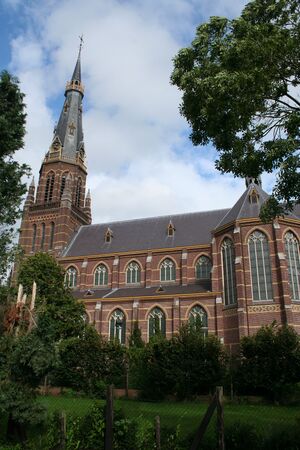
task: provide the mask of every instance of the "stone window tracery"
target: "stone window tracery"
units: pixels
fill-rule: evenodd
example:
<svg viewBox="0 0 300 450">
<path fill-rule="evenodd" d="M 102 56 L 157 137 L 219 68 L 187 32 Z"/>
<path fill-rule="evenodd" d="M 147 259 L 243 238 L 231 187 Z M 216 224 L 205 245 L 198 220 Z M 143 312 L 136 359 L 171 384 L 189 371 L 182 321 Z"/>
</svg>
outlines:
<svg viewBox="0 0 300 450">
<path fill-rule="evenodd" d="M 236 297 L 235 267 L 234 262 L 235 262 L 234 249 L 233 243 L 231 239 L 225 238 L 223 242 L 221 247 L 222 259 L 223 279 L 223 283 L 224 297 L 225 305 L 230 305 L 235 304 L 237 300 Z"/>
<path fill-rule="evenodd" d="M 48 203 L 52 201 L 53 197 L 53 192 L 54 186 L 55 176 L 53 172 L 52 172 L 47 176 L 46 180 L 45 191 L 44 199 L 45 203 Z"/>
<path fill-rule="evenodd" d="M 285 250 L 288 270 L 290 291 L 292 300 L 300 300 L 300 261 L 299 244 L 298 240 L 295 235 L 291 232 L 287 232 L 285 235 Z"/>
<path fill-rule="evenodd" d="M 249 254 L 251 271 L 252 289 L 253 300 L 257 301 L 270 300 L 273 298 L 272 291 L 272 284 L 271 267 L 269 251 L 269 246 L 267 238 L 265 234 L 259 231 L 256 231 L 251 234 L 248 240 Z"/>
<path fill-rule="evenodd" d="M 108 284 L 108 272 L 107 268 L 104 264 L 100 264 L 96 269 L 94 275 L 94 285 L 97 286 L 104 286 Z"/>
<path fill-rule="evenodd" d="M 167 258 L 161 263 L 160 268 L 160 280 L 163 281 L 175 281 L 176 277 L 175 272 L 175 265 L 173 261 L 171 259 Z"/>
<path fill-rule="evenodd" d="M 128 265 L 126 272 L 126 280 L 127 284 L 129 284 L 140 283 L 141 277 L 141 271 L 140 266 L 137 262 L 133 261 Z"/>
<path fill-rule="evenodd" d="M 211 277 L 211 273 L 212 265 L 210 259 L 206 256 L 203 255 L 198 259 L 195 267 L 196 277 L 197 280 L 210 279 Z"/>
<path fill-rule="evenodd" d="M 70 288 L 73 288 L 77 286 L 77 270 L 74 266 L 68 268 L 65 274 L 65 285 Z"/>
<path fill-rule="evenodd" d="M 110 340 L 116 340 L 120 342 L 121 344 L 125 344 L 126 338 L 126 320 L 125 315 L 122 310 L 118 309 L 116 309 L 112 314 L 110 318 Z"/>
<path fill-rule="evenodd" d="M 206 311 L 200 305 L 196 305 L 191 308 L 191 309 L 189 313 L 189 323 L 191 327 L 205 336 L 207 336 L 208 330 L 208 320 Z"/>
<path fill-rule="evenodd" d="M 154 307 L 149 314 L 148 319 L 148 330 L 149 338 L 160 334 L 164 336 L 166 335 L 166 320 L 165 313 L 158 307 Z"/>
</svg>

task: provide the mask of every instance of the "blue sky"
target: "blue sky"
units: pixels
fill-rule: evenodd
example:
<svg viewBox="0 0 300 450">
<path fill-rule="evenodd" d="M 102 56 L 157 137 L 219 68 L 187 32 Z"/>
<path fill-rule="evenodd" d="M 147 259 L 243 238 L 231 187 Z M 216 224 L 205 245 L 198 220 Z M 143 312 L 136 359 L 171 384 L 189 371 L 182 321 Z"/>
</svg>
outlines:
<svg viewBox="0 0 300 450">
<path fill-rule="evenodd" d="M 181 47 L 189 45 L 194 35 L 196 26 L 212 15 L 237 16 L 245 4 L 244 0 L 114 0 L 2 0 L 0 8 L 1 17 L 0 36 L 1 41 L 0 68 L 6 68 L 19 77 L 22 90 L 26 93 L 27 115 L 27 132 L 25 149 L 19 152 L 18 158 L 29 163 L 36 178 L 43 157 L 50 145 L 55 122 L 58 118 L 63 99 L 65 83 L 71 76 L 77 56 L 79 41 L 78 36 L 83 33 L 85 42 L 82 54 L 83 80 L 85 87 L 84 110 L 84 129 L 88 169 L 88 184 L 92 192 L 93 222 L 230 207 L 244 191 L 244 181 L 221 175 L 214 168 L 215 151 L 210 147 L 200 149 L 193 147 L 188 138 L 189 129 L 185 120 L 179 115 L 180 93 L 169 83 L 173 57 Z M 264 177 L 265 188 L 271 180 L 270 176 Z"/>
</svg>

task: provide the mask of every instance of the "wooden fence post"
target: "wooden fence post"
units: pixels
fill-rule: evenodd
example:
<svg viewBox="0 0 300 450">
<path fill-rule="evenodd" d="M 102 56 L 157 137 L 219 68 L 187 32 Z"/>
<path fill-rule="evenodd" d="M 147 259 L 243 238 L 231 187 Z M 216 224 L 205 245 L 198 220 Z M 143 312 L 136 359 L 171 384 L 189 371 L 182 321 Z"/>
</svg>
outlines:
<svg viewBox="0 0 300 450">
<path fill-rule="evenodd" d="M 216 393 L 215 393 L 207 410 L 197 430 L 191 447 L 190 450 L 197 450 L 199 447 L 203 438 L 205 432 L 208 426 L 214 412 L 217 405 L 217 400 Z"/>
<path fill-rule="evenodd" d="M 155 418 L 155 436 L 156 448 L 157 450 L 161 450 L 161 445 L 160 422 L 160 418 L 161 417 L 157 416 Z"/>
<path fill-rule="evenodd" d="M 59 445 L 60 450 L 65 450 L 66 444 L 66 413 L 63 411 L 62 411 L 60 419 L 60 447 Z"/>
<path fill-rule="evenodd" d="M 225 449 L 224 438 L 224 419 L 223 398 L 223 387 L 217 387 L 216 389 L 217 403 L 217 426 L 218 444 L 218 448 L 219 450 L 223 450 Z"/>
<path fill-rule="evenodd" d="M 106 419 L 105 438 L 105 450 L 113 450 L 113 389 L 112 385 L 107 386 L 106 407 Z"/>
</svg>

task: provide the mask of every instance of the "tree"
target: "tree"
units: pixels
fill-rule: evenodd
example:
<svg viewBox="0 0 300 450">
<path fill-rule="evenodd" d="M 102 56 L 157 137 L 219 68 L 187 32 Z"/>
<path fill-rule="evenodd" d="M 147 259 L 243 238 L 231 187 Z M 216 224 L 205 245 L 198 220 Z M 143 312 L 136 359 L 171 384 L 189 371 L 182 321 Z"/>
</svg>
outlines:
<svg viewBox="0 0 300 450">
<path fill-rule="evenodd" d="M 175 335 L 172 341 L 173 353 L 173 366 L 175 386 L 175 392 L 179 398 L 191 398 L 201 394 L 207 393 L 215 388 L 216 385 L 222 385 L 225 374 L 227 358 L 223 347 L 219 340 L 216 336 L 212 335 L 205 336 L 198 327 L 192 326 L 188 324 L 184 324 L 180 329 L 177 335 Z"/>
<path fill-rule="evenodd" d="M 240 357 L 240 365 L 235 373 L 236 383 L 240 392 L 255 393 L 266 395 L 275 399 L 279 399 L 300 381 L 300 337 L 293 328 L 288 326 L 280 327 L 274 323 L 271 325 L 263 327 L 253 336 L 245 337 L 241 340 Z"/>
<path fill-rule="evenodd" d="M 84 305 L 73 297 L 70 291 L 64 284 L 64 273 L 62 269 L 53 257 L 46 253 L 38 253 L 28 258 L 24 259 L 20 266 L 18 274 L 18 283 L 22 284 L 27 295 L 31 293 L 32 286 L 34 281 L 37 283 L 37 288 L 36 307 L 35 311 L 37 326 L 37 332 L 41 339 L 56 342 L 62 339 L 75 336 L 81 336 L 85 328 L 85 319 L 84 321 L 85 310 Z"/>
<path fill-rule="evenodd" d="M 299 150 L 300 128 L 300 101 L 299 96 L 300 74 L 299 63 L 300 41 L 300 5 L 298 0 L 253 0 L 244 9 L 239 18 L 232 20 L 220 17 L 214 17 L 197 28 L 196 36 L 189 48 L 182 49 L 175 58 L 171 82 L 184 92 L 180 113 L 185 116 L 192 128 L 191 139 L 195 145 L 205 145 L 211 142 L 219 153 L 219 158 L 216 162 L 217 169 L 224 173 L 231 172 L 236 176 L 257 178 L 263 171 L 270 172 L 278 170 L 277 180 L 270 198 L 261 212 L 262 219 L 267 220 L 292 209 L 300 200 L 300 167 Z"/>
<path fill-rule="evenodd" d="M 18 80 L 5 71 L 0 73 L 0 181 L 0 278 L 7 274 L 7 266 L 12 257 L 11 246 L 15 223 L 21 212 L 20 205 L 22 197 L 26 190 L 26 184 L 21 180 L 24 175 L 29 173 L 29 169 L 27 165 L 19 163 L 13 160 L 15 152 L 24 147 L 25 125 L 25 106 L 23 102 L 24 96 L 21 92 L 18 85 Z"/>
</svg>

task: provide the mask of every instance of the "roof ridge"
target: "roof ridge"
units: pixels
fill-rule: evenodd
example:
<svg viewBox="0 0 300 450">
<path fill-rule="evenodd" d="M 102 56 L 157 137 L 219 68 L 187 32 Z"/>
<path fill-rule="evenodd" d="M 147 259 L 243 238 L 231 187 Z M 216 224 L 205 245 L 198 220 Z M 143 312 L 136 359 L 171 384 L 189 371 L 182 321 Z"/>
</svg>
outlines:
<svg viewBox="0 0 300 450">
<path fill-rule="evenodd" d="M 186 216 L 191 215 L 219 212 L 228 211 L 230 211 L 230 208 L 221 208 L 223 209 L 219 209 L 200 211 L 196 211 L 185 213 L 180 213 L 172 214 L 157 216 L 148 216 L 139 218 L 129 219 L 110 221 L 102 222 L 94 224 L 87 225 L 83 225 L 81 226 L 82 228 L 87 227 L 103 225 L 115 224 L 122 223 L 135 222 L 145 220 L 169 218 L 171 217 L 173 218 L 177 216 L 178 217 Z"/>
</svg>

